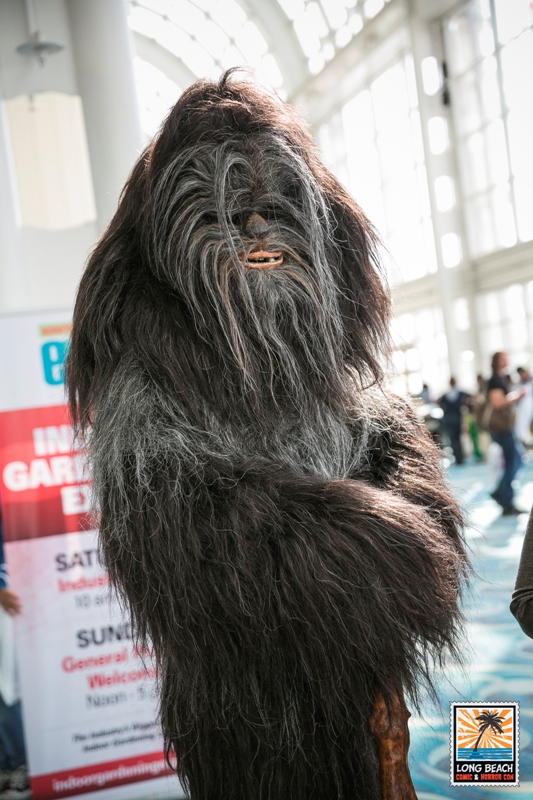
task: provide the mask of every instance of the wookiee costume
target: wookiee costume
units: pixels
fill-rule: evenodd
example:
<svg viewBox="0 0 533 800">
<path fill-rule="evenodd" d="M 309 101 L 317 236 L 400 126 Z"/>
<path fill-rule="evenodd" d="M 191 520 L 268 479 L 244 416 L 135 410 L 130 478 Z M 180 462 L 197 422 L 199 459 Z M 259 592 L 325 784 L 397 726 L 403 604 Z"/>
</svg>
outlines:
<svg viewBox="0 0 533 800">
<path fill-rule="evenodd" d="M 122 194 L 117 213 L 89 261 L 77 298 L 68 372 L 72 416 L 87 441 L 93 469 L 103 558 L 113 584 L 127 603 L 138 638 L 152 642 L 160 677 L 161 719 L 167 747 L 193 800 L 371 800 L 380 796 L 374 704 L 377 693 L 394 716 L 404 691 L 415 700 L 420 680 L 429 679 L 430 661 L 455 648 L 459 617 L 457 599 L 465 565 L 458 508 L 444 482 L 436 450 L 407 404 L 382 390 L 380 359 L 388 341 L 389 301 L 378 272 L 375 235 L 365 215 L 319 159 L 310 135 L 290 107 L 258 86 L 226 75 L 218 84 L 200 80 L 182 95 L 156 138 L 139 159 Z"/>
</svg>

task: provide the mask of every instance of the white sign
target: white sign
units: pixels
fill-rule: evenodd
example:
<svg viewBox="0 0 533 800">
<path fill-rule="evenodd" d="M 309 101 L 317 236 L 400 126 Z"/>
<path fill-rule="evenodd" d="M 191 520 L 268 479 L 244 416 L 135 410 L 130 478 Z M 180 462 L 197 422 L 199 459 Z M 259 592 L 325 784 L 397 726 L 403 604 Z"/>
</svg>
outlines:
<svg viewBox="0 0 533 800">
<path fill-rule="evenodd" d="M 48 800 L 79 795 L 132 800 L 137 797 L 183 797 L 179 782 L 165 762 L 155 694 L 155 672 L 148 653 L 139 652 L 132 638 L 132 631 L 110 596 L 107 576 L 98 563 L 96 531 L 90 529 L 90 478 L 83 460 L 73 447 L 67 411 L 63 401 L 63 371 L 70 329 L 69 312 L 64 311 L 0 316 L 0 335 L 5 345 L 0 352 L 0 369 L 4 378 L 0 383 L 0 482 L 6 554 L 12 587 L 21 598 L 23 609 L 15 624 L 24 723 L 32 789 L 35 800 Z"/>
</svg>

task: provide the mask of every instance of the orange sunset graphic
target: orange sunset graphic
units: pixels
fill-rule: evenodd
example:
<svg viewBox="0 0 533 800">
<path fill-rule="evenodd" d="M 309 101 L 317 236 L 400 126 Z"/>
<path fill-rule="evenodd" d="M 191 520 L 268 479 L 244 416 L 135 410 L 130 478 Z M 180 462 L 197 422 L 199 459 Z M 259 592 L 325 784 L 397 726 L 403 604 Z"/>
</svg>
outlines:
<svg viewBox="0 0 533 800">
<path fill-rule="evenodd" d="M 475 758 L 476 753 L 489 749 L 494 751 L 503 750 L 509 751 L 513 746 L 513 709 L 508 707 L 486 709 L 481 706 L 477 708 L 463 708 L 457 711 L 457 732 L 456 737 L 458 759 Z M 497 756 L 497 752 L 492 757 Z"/>
</svg>

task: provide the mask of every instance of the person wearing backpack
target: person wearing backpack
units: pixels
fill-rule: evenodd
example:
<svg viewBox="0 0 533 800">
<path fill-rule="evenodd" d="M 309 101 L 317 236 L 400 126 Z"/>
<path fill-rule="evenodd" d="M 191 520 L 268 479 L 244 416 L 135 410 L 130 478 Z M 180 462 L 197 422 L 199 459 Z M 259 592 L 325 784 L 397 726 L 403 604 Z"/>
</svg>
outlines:
<svg viewBox="0 0 533 800">
<path fill-rule="evenodd" d="M 504 470 L 499 483 L 495 490 L 491 493 L 491 497 L 502 507 L 504 516 L 510 516 L 521 513 L 514 504 L 514 492 L 512 483 L 522 463 L 522 454 L 515 435 L 514 428 L 513 410 L 516 403 L 525 395 L 523 390 L 516 391 L 512 387 L 511 380 L 507 372 L 508 358 L 506 352 L 498 351 L 492 357 L 491 364 L 492 374 L 487 384 L 488 417 L 487 426 L 492 439 L 502 448 L 504 459 Z"/>
</svg>

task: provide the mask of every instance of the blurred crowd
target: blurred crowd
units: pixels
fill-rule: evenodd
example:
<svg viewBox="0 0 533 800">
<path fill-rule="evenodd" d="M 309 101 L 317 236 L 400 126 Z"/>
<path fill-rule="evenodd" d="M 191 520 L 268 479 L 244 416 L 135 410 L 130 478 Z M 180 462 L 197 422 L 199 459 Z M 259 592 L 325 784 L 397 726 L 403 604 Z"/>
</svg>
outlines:
<svg viewBox="0 0 533 800">
<path fill-rule="evenodd" d="M 431 434 L 449 457 L 452 464 L 459 467 L 467 460 L 490 462 L 494 468 L 496 486 L 490 496 L 502 507 L 502 513 L 509 516 L 520 513 L 514 502 L 513 481 L 522 463 L 525 451 L 533 446 L 532 426 L 533 418 L 533 383 L 529 369 L 521 366 L 510 372 L 507 354 L 499 350 L 491 358 L 491 377 L 477 376 L 477 389 L 475 393 L 464 391 L 458 384 L 454 376 L 450 378 L 448 390 L 439 398 L 432 398 L 429 387 L 425 384 L 417 398 L 419 415 L 425 422 Z"/>
</svg>

